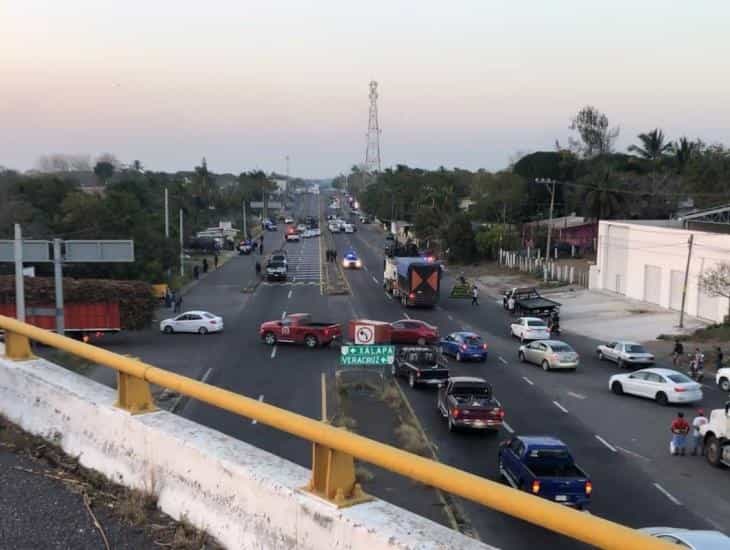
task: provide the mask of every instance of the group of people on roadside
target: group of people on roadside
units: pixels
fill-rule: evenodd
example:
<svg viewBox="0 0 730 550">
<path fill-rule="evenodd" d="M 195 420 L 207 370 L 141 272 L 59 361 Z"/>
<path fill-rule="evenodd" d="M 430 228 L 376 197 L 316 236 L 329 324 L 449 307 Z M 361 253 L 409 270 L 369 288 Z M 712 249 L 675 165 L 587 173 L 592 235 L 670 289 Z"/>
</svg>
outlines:
<svg viewBox="0 0 730 550">
<path fill-rule="evenodd" d="M 699 347 L 696 347 L 690 359 L 690 368 L 700 370 L 704 369 L 705 356 Z M 679 339 L 675 339 L 672 357 L 673 366 L 677 367 L 681 365 L 681 361 L 684 354 L 684 347 L 682 343 Z M 715 359 L 715 366 L 717 370 L 723 367 L 724 355 L 721 347 L 717 346 L 714 351 Z"/>
<path fill-rule="evenodd" d="M 179 313 L 181 309 L 183 300 L 181 291 L 172 290 L 168 288 L 165 291 L 164 302 L 166 307 L 172 309 L 174 313 Z"/>
<path fill-rule="evenodd" d="M 692 421 L 691 425 L 684 417 L 684 413 L 680 411 L 671 424 L 670 429 L 672 436 L 670 443 L 670 453 L 674 456 L 683 456 L 686 454 L 688 437 L 691 433 L 691 455 L 697 455 L 704 456 L 704 442 L 700 430 L 701 426 L 705 425 L 708 421 L 703 409 L 698 409 L 696 415 Z"/>
<path fill-rule="evenodd" d="M 326 261 L 329 262 L 335 262 L 336 264 L 337 258 L 337 250 L 335 249 L 327 249 L 326 252 Z"/>
</svg>

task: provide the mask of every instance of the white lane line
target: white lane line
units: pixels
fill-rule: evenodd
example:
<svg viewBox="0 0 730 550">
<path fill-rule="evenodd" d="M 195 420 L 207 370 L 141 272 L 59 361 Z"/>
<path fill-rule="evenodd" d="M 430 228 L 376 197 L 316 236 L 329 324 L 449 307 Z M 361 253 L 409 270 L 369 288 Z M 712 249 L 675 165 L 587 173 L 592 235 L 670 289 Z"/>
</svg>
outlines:
<svg viewBox="0 0 730 550">
<path fill-rule="evenodd" d="M 293 290 L 290 290 L 287 297 L 289 299 L 291 299 Z"/>
<path fill-rule="evenodd" d="M 586 395 L 585 397 L 584 395 L 572 392 L 567 392 L 567 395 L 583 400 L 586 399 Z"/>
<path fill-rule="evenodd" d="M 451 315 L 447 315 L 448 319 L 452 321 L 454 320 L 452 316 Z"/>
<path fill-rule="evenodd" d="M 404 314 L 404 315 L 407 319 L 411 319 L 407 312 L 402 313 Z"/>
<path fill-rule="evenodd" d="M 635 452 L 619 446 L 616 446 L 617 449 L 628 454 L 647 461 L 651 461 L 651 459 Z"/>
<path fill-rule="evenodd" d="M 610 450 L 615 453 L 617 450 L 614 446 L 610 444 L 604 439 L 600 436 L 596 434 L 594 437 Z"/>
<path fill-rule="evenodd" d="M 212 372 L 213 368 L 209 368 L 203 376 L 201 380 L 202 383 L 206 383 L 209 377 Z"/>
<path fill-rule="evenodd" d="M 271 358 L 274 359 L 276 357 L 277 347 L 276 345 L 275 345 L 272 350 L 271 354 Z"/>
<path fill-rule="evenodd" d="M 508 363 L 502 356 L 498 356 L 499 360 L 505 365 L 509 364 Z"/>
<path fill-rule="evenodd" d="M 514 432 L 514 429 L 506 422 L 503 421 L 503 427 L 511 434 L 515 433 Z"/>
<path fill-rule="evenodd" d="M 388 300 L 393 301 L 393 297 L 388 293 L 386 291 L 385 295 Z"/>
<path fill-rule="evenodd" d="M 367 273 L 368 269 L 366 265 L 363 265 L 363 268 Z"/>
<path fill-rule="evenodd" d="M 371 276 L 373 281 L 377 284 L 379 283 L 378 279 L 373 275 L 374 276 Z"/>
<path fill-rule="evenodd" d="M 654 486 L 662 493 L 672 502 L 677 505 L 681 505 L 681 502 L 658 483 L 653 483 Z"/>
<path fill-rule="evenodd" d="M 281 318 L 282 319 L 284 319 L 286 316 L 286 311 L 283 311 Z"/>
<path fill-rule="evenodd" d="M 565 413 L 568 413 L 568 410 L 561 405 L 561 404 L 556 401 L 553 401 L 553 404 Z"/>
<path fill-rule="evenodd" d="M 258 399 L 259 402 L 263 402 L 264 398 L 264 396 L 265 395 L 261 394 Z M 253 425 L 257 424 L 257 420 L 253 419 L 252 422 Z"/>
<path fill-rule="evenodd" d="M 530 385 L 534 385 L 534 383 L 528 378 L 523 376 L 522 379 Z"/>
</svg>

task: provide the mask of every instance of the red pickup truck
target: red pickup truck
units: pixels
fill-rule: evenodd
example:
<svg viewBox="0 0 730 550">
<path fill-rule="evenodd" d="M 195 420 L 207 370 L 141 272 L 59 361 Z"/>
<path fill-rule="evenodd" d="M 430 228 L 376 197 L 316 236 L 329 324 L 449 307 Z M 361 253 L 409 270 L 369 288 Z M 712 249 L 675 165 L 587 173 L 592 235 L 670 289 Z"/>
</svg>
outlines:
<svg viewBox="0 0 730 550">
<path fill-rule="evenodd" d="M 260 336 L 267 345 L 274 345 L 278 342 L 296 343 L 303 344 L 310 348 L 329 345 L 334 340 L 341 337 L 341 328 L 339 324 L 331 323 L 312 322 L 310 315 L 305 313 L 289 314 L 282 320 L 263 322 L 259 329 Z"/>
</svg>

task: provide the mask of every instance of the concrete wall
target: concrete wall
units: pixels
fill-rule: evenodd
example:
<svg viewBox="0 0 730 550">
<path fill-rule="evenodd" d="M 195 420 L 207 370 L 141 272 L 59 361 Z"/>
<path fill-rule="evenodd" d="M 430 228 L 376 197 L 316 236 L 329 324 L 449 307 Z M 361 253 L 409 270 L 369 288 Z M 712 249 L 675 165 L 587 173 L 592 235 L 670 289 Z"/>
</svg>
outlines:
<svg viewBox="0 0 730 550">
<path fill-rule="evenodd" d="M 113 390 L 40 359 L 18 363 L 0 357 L 0 413 L 26 430 L 54 441 L 85 466 L 97 470 L 118 483 L 157 493 L 161 510 L 176 518 L 186 517 L 192 523 L 207 530 L 229 548 L 236 549 L 417 549 L 473 549 L 489 547 L 383 501 L 376 501 L 340 510 L 299 490 L 309 480 L 308 470 L 257 448 L 167 412 L 133 416 L 114 407 L 115 394 Z"/>
<path fill-rule="evenodd" d="M 590 288 L 613 291 L 638 300 L 648 300 L 667 308 L 679 309 L 677 297 L 677 272 L 684 274 L 686 267 L 689 235 L 693 234 L 694 238 L 685 305 L 685 312 L 690 315 L 720 323 L 728 312 L 728 299 L 708 296 L 699 289 L 698 280 L 700 275 L 721 261 L 730 261 L 730 235 L 644 225 L 622 222 L 601 221 L 599 225 L 597 263 L 591 270 Z M 660 271 L 657 279 L 647 281 L 646 277 L 656 276 L 655 267 Z"/>
</svg>

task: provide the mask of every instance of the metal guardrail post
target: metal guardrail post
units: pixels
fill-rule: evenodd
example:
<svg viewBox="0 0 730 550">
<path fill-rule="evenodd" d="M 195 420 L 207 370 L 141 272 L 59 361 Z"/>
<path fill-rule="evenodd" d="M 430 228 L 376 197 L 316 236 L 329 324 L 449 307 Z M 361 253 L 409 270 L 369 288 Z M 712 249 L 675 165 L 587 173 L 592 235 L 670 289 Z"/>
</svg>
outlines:
<svg viewBox="0 0 730 550">
<path fill-rule="evenodd" d="M 152 397 L 150 387 L 148 382 L 144 380 L 123 372 L 117 370 L 117 387 L 118 397 L 115 406 L 125 410 L 133 414 L 139 414 L 151 412 L 157 410 Z"/>
<path fill-rule="evenodd" d="M 33 358 L 33 355 L 31 351 L 29 339 L 27 336 L 5 330 L 5 356 L 9 359 L 16 361 L 25 361 Z"/>
<path fill-rule="evenodd" d="M 313 442 L 312 465 L 312 476 L 309 483 L 304 489 L 309 492 L 334 504 L 339 508 L 373 500 L 371 496 L 367 495 L 356 481 L 355 475 L 354 460 L 352 456 Z"/>
</svg>

